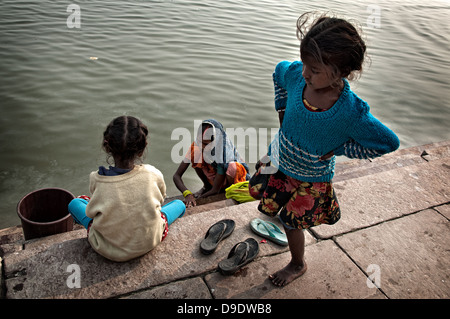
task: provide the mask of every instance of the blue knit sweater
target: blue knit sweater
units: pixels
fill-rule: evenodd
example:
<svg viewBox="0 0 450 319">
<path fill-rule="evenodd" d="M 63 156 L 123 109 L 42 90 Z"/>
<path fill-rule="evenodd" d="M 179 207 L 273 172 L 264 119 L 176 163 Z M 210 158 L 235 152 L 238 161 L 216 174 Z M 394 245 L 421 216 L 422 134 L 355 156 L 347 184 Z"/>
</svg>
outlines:
<svg viewBox="0 0 450 319">
<path fill-rule="evenodd" d="M 397 136 L 370 113 L 368 104 L 351 91 L 348 81 L 344 79 L 344 88 L 337 102 L 328 110 L 321 112 L 311 112 L 304 106 L 302 97 L 305 86 L 305 81 L 302 75 L 302 62 L 298 61 L 294 62 L 284 61 L 278 64 L 273 75 L 275 90 L 275 110 L 285 110 L 282 126 L 269 147 L 269 155 L 273 164 L 285 174 L 299 180 L 307 182 L 322 182 L 331 181 L 334 174 L 335 156 L 327 160 L 318 160 L 322 156 L 333 150 L 335 155 L 344 155 L 350 158 L 356 158 L 365 159 L 377 157 L 396 150 L 399 146 L 399 140 Z"/>
</svg>

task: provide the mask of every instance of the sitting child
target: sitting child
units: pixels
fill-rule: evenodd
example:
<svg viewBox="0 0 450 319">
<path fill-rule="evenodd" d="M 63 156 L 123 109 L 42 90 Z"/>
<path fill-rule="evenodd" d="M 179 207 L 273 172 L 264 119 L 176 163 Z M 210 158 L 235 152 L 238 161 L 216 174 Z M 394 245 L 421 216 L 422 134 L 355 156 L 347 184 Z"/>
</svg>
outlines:
<svg viewBox="0 0 450 319">
<path fill-rule="evenodd" d="M 108 169 L 102 166 L 90 174 L 90 185 L 91 199 L 77 198 L 71 201 L 69 205 L 69 211 L 76 222 L 84 226 L 88 231 L 88 239 L 93 249 L 102 256 L 114 261 L 126 261 L 145 254 L 157 246 L 167 235 L 169 225 L 176 219 L 184 214 L 185 206 L 182 201 L 176 200 L 162 206 L 166 193 L 166 186 L 161 172 L 153 166 L 146 164 L 135 165 L 136 160 L 142 157 L 146 148 L 148 131 L 146 126 L 137 118 L 130 116 L 122 116 L 113 120 L 107 127 L 103 135 L 103 149 L 108 155 L 113 157 L 115 166 Z"/>
</svg>

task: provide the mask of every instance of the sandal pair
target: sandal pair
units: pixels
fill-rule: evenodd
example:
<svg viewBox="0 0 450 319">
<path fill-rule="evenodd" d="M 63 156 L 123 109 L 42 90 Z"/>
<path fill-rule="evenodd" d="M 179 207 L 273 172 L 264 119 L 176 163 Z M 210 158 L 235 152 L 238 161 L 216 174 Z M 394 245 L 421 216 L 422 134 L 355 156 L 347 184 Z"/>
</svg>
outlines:
<svg viewBox="0 0 450 319">
<path fill-rule="evenodd" d="M 219 263 L 218 268 L 221 273 L 225 275 L 231 275 L 250 262 L 255 259 L 259 252 L 259 244 L 254 238 L 249 238 L 244 241 L 237 243 L 231 250 L 227 258 Z M 200 249 L 203 254 L 208 255 L 212 254 L 217 248 L 221 241 L 231 235 L 235 227 L 235 222 L 229 219 L 225 219 L 216 223 L 209 228 L 204 238 L 200 244 Z"/>
</svg>

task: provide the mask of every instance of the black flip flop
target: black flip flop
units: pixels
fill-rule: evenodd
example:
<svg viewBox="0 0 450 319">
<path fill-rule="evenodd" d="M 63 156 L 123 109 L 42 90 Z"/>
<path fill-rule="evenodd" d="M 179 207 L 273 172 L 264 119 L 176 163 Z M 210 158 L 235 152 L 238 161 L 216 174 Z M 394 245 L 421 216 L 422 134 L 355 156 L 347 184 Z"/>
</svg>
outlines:
<svg viewBox="0 0 450 319">
<path fill-rule="evenodd" d="M 219 271 L 224 275 L 231 275 L 250 262 L 255 259 L 259 252 L 259 245 L 257 241 L 253 238 L 249 238 L 244 241 L 237 243 L 231 250 L 228 256 L 228 258 L 219 262 L 218 267 Z"/>
<path fill-rule="evenodd" d="M 225 219 L 216 223 L 209 228 L 204 238 L 200 244 L 200 249 L 203 254 L 208 255 L 213 253 L 216 249 L 219 243 L 224 239 L 230 235 L 233 231 L 235 227 L 235 222 L 229 219 Z"/>
</svg>

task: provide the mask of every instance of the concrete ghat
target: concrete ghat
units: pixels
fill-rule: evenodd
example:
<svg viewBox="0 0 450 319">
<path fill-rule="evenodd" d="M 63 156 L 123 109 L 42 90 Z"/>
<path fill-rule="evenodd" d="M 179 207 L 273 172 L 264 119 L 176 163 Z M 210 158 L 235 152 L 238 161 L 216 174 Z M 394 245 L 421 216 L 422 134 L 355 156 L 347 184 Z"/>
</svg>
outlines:
<svg viewBox="0 0 450 319">
<path fill-rule="evenodd" d="M 283 289 L 274 287 L 266 276 L 284 266 L 291 259 L 288 249 L 269 242 L 260 244 L 260 253 L 257 259 L 232 276 L 224 277 L 216 271 L 218 262 L 226 256 L 234 244 L 249 237 L 261 239 L 250 230 L 249 223 L 254 218 L 270 219 L 257 211 L 257 202 L 235 205 L 229 201 L 215 202 L 211 209 L 204 211 L 208 206 L 195 210 L 173 224 L 165 241 L 150 253 L 126 263 L 114 263 L 100 256 L 91 249 L 84 229 L 24 242 L 20 226 L 0 230 L 0 247 L 2 271 L 1 285 L 3 298 L 241 298 L 450 298 L 450 253 L 447 248 L 450 237 L 450 141 L 438 143 L 402 150 L 372 161 L 352 161 L 339 164 L 334 184 L 342 210 L 342 219 L 333 226 L 323 225 L 304 232 L 307 236 L 306 258 L 308 265 L 308 272 Z M 232 235 L 220 244 L 216 252 L 209 256 L 202 255 L 198 247 L 206 231 L 214 222 L 226 218 L 235 220 L 236 228 Z M 73 269 L 71 264 L 80 269 L 79 287 L 74 286 Z M 369 276 L 378 284 L 378 288 L 366 282 Z"/>
</svg>

